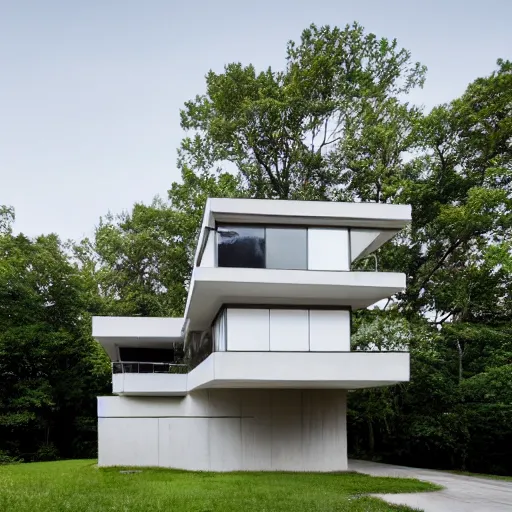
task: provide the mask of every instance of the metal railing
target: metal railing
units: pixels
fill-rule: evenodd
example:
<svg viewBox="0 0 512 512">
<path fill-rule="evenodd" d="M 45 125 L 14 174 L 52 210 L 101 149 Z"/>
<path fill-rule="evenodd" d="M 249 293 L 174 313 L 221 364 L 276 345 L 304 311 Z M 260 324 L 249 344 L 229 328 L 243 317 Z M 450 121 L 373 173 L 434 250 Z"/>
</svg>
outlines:
<svg viewBox="0 0 512 512">
<path fill-rule="evenodd" d="M 184 374 L 188 373 L 188 365 L 186 364 L 155 362 L 141 362 L 123 361 L 121 362 L 112 362 L 112 371 L 114 374 L 127 373 L 140 373 L 179 374 Z"/>
</svg>

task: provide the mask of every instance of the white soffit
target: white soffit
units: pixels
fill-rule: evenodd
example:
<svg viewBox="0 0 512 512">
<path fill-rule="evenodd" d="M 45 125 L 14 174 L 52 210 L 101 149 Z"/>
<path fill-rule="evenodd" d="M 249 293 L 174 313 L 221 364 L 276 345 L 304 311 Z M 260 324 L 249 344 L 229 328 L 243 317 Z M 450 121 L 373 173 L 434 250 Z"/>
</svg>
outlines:
<svg viewBox="0 0 512 512">
<path fill-rule="evenodd" d="M 171 343 L 184 341 L 181 334 L 184 323 L 184 318 L 137 317 L 108 317 L 94 316 L 92 320 L 92 335 L 103 347 L 112 360 L 118 360 L 117 346 L 129 347 L 163 348 Z"/>
<path fill-rule="evenodd" d="M 355 309 L 367 307 L 404 289 L 406 282 L 405 274 L 384 272 L 342 272 L 299 270 L 290 270 L 196 267 L 193 272 L 193 277 L 190 287 L 185 316 L 189 322 L 188 331 L 208 329 L 219 308 L 224 304 L 279 304 L 293 306 L 302 305 L 306 306 L 325 305 L 349 306 Z"/>
<path fill-rule="evenodd" d="M 378 239 L 381 234 L 388 234 L 387 232 L 381 233 L 381 231 L 376 230 L 356 229 L 352 228 L 350 231 L 350 239 L 351 261 L 355 261 L 356 259 L 372 252 L 369 250 L 372 244 Z M 395 233 L 394 231 L 389 233 L 392 237 Z"/>
</svg>

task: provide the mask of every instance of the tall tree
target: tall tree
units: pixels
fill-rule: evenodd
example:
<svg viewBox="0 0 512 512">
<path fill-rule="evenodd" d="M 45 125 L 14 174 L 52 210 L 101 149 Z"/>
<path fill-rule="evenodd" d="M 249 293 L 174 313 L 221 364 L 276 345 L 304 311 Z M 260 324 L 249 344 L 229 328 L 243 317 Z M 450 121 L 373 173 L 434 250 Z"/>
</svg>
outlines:
<svg viewBox="0 0 512 512">
<path fill-rule="evenodd" d="M 331 161 L 330 155 L 347 138 L 352 141 L 374 126 L 372 145 L 377 145 L 385 138 L 387 147 L 380 156 L 381 163 L 365 164 L 367 170 L 379 174 L 390 173 L 385 165 L 397 160 L 396 154 L 408 149 L 410 126 L 417 112 L 398 101 L 414 87 L 423 84 L 426 69 L 418 63 L 412 63 L 409 51 L 400 48 L 395 40 L 379 39 L 356 23 L 343 29 L 312 25 L 302 33 L 300 43 L 288 42 L 285 71 L 275 71 L 270 68 L 258 73 L 252 65 L 228 64 L 220 75 L 210 71 L 206 78 L 206 93 L 186 103 L 181 115 L 181 126 L 193 134 L 183 140 L 180 151 L 180 163 L 196 171 L 233 170 L 241 179 L 243 187 L 251 197 L 290 199 L 330 199 L 335 198 L 346 179 L 342 179 L 344 168 L 339 167 L 340 158 Z M 344 167 L 356 159 L 345 158 Z"/>
<path fill-rule="evenodd" d="M 512 66 L 510 62 L 499 61 L 497 71 L 470 84 L 463 96 L 450 104 L 437 107 L 422 121 L 421 134 L 424 153 L 411 163 L 418 176 L 404 188 L 400 199 L 413 205 L 413 220 L 410 240 L 404 240 L 411 247 L 407 258 L 400 258 L 409 277 L 407 292 L 404 297 L 414 310 L 436 311 L 441 319 L 454 318 L 465 321 L 478 318 L 507 317 L 511 314 L 512 224 L 512 114 Z"/>
<path fill-rule="evenodd" d="M 205 171 L 198 175 L 184 167 L 182 173 L 182 183 L 174 183 L 169 191 L 169 201 L 155 199 L 151 205 L 135 204 L 131 212 L 126 212 L 116 216 L 110 215 L 101 221 L 96 231 L 94 241 L 85 240 L 75 246 L 75 253 L 88 280 L 97 291 L 91 293 L 99 298 L 103 314 L 158 316 L 179 316 L 183 314 L 188 284 L 192 269 L 195 246 L 207 197 L 228 197 L 241 195 L 238 182 L 229 172 L 213 175 Z"/>
<path fill-rule="evenodd" d="M 97 394 L 105 393 L 110 376 L 108 364 L 98 345 L 91 337 L 87 298 L 78 268 L 70 262 L 64 247 L 55 235 L 43 236 L 33 240 L 21 235 L 15 235 L 8 229 L 0 234 L 0 380 L 2 384 L 0 391 L 0 450 L 31 459 L 52 458 L 60 454 L 67 457 L 93 455 L 95 451 L 95 398 Z"/>
</svg>

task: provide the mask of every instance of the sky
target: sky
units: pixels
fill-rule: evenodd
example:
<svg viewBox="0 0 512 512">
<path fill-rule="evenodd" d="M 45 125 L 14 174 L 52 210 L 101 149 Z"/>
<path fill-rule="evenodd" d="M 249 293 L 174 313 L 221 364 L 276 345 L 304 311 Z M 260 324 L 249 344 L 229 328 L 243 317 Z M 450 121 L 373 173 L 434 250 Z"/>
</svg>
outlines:
<svg viewBox="0 0 512 512">
<path fill-rule="evenodd" d="M 241 0 L 192 1 L 160 0 L 0 0 L 0 205 L 12 205 L 16 211 L 15 230 L 33 236 L 55 232 L 63 239 L 91 236 L 102 215 L 129 210 L 134 202 L 149 202 L 157 195 L 165 197 L 172 182 L 181 179 L 176 166 L 176 151 L 184 134 L 180 127 L 179 111 L 186 101 L 205 91 L 205 74 L 211 69 L 219 73 L 228 62 L 252 63 L 257 68 L 284 68 L 286 41 L 299 40 L 301 31 L 312 23 L 342 26 L 357 21 L 379 37 L 396 38 L 401 46 L 411 50 L 413 59 L 428 66 L 426 87 L 413 93 L 410 100 L 428 109 L 461 95 L 470 81 L 493 72 L 497 58 L 512 58 L 512 0 L 351 0 L 263 0 L 248 2 Z"/>
</svg>

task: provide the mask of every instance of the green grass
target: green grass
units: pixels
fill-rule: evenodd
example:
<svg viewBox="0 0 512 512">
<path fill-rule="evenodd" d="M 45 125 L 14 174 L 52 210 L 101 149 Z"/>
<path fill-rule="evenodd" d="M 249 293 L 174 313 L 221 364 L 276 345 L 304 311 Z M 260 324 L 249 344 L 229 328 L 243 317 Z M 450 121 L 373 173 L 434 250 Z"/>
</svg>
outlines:
<svg viewBox="0 0 512 512">
<path fill-rule="evenodd" d="M 90 512 L 95 511 L 142 512 L 274 512 L 401 511 L 410 511 L 410 508 L 393 506 L 376 499 L 364 496 L 369 493 L 392 493 L 436 490 L 437 486 L 416 480 L 368 476 L 356 473 L 323 474 L 313 473 L 207 473 L 160 469 L 143 469 L 141 473 L 131 474 L 120 474 L 120 468 L 97 469 L 95 460 L 73 460 L 66 461 L 0 466 L 0 511 L 17 512 Z"/>
<path fill-rule="evenodd" d="M 481 478 L 492 479 L 497 480 L 512 481 L 512 476 L 508 476 L 488 474 L 475 473 L 464 471 L 454 470 L 450 470 L 447 472 L 451 473 L 466 476 Z"/>
</svg>

